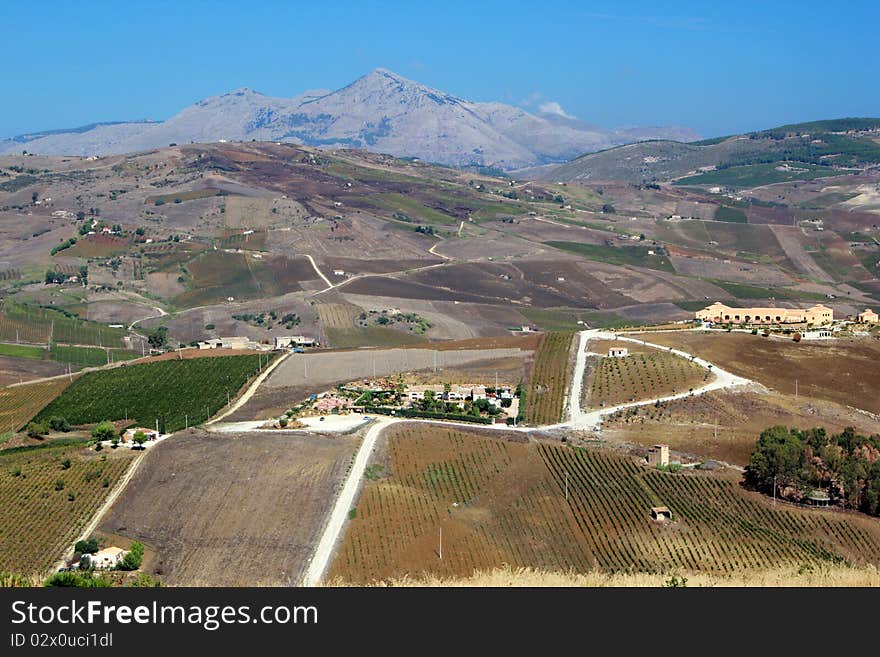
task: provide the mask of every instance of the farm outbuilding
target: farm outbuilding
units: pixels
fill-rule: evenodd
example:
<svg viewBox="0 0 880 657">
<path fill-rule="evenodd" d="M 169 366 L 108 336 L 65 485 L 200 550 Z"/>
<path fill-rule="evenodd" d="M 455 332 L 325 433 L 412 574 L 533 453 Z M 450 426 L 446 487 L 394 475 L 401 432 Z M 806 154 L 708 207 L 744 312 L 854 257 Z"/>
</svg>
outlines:
<svg viewBox="0 0 880 657">
<path fill-rule="evenodd" d="M 669 464 L 669 444 L 657 444 L 650 448 L 647 457 L 647 464 L 654 466 L 665 466 Z"/>
<path fill-rule="evenodd" d="M 608 353 L 608 357 L 615 358 L 622 358 L 628 356 L 628 348 L 618 347 L 620 348 L 611 348 Z"/>
<path fill-rule="evenodd" d="M 874 324 L 880 323 L 880 316 L 875 312 L 869 308 L 865 308 L 864 312 L 860 313 L 857 317 L 859 323 Z"/>
<path fill-rule="evenodd" d="M 668 521 L 672 519 L 672 512 L 668 507 L 664 506 L 660 506 L 656 507 L 651 507 L 651 519 L 658 521 Z"/>
</svg>

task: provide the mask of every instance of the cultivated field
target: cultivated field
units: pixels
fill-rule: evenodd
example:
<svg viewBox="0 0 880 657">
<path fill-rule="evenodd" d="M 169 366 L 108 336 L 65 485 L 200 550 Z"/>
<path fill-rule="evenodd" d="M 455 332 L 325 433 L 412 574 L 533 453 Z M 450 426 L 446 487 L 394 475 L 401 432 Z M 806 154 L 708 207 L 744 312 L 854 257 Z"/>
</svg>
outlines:
<svg viewBox="0 0 880 657">
<path fill-rule="evenodd" d="M 574 334 L 569 332 L 555 332 L 546 334 L 535 355 L 535 360 L 530 377 L 524 391 L 525 407 L 525 421 L 532 425 L 552 424 L 561 422 L 566 401 L 566 394 L 571 377 L 570 366 L 572 341 Z"/>
<path fill-rule="evenodd" d="M 629 409 L 609 417 L 603 422 L 604 435 L 611 440 L 618 440 L 650 446 L 659 442 L 667 443 L 674 450 L 700 458 L 714 459 L 745 466 L 755 445 L 756 437 L 767 427 L 781 425 L 805 429 L 819 425 L 824 427 L 831 433 L 838 433 L 847 427 L 855 427 L 857 434 L 870 435 L 880 430 L 876 419 L 840 404 L 810 397 L 734 390 L 730 391 L 714 391 L 707 394 L 646 407 Z"/>
<path fill-rule="evenodd" d="M 122 338 L 126 335 L 125 329 L 113 329 L 100 324 L 67 316 L 55 310 L 6 302 L 0 311 L 0 340 L 8 342 L 48 343 L 53 341 L 70 344 L 122 347 Z"/>
<path fill-rule="evenodd" d="M 79 537 L 79 533 L 129 466 L 136 454 L 130 450 L 105 450 L 100 453 L 78 446 L 49 446 L 36 449 L 23 448 L 0 451 L 0 570 L 30 575 L 43 575 Z"/>
<path fill-rule="evenodd" d="M 234 399 L 240 389 L 268 363 L 270 355 L 253 354 L 241 356 L 173 360 L 136 364 L 89 372 L 81 376 L 37 415 L 38 421 L 56 416 L 64 417 L 73 425 L 96 423 L 102 421 L 128 419 L 149 427 L 159 425 L 159 429 L 171 432 L 204 422 Z"/>
<path fill-rule="evenodd" d="M 70 378 L 65 376 L 48 381 L 31 383 L 0 389 L 0 433 L 18 429 L 25 426 L 30 419 L 64 390 L 71 382 Z"/>
<path fill-rule="evenodd" d="M 672 332 L 651 334 L 650 342 L 671 346 L 696 355 L 734 373 L 754 380 L 787 395 L 794 395 L 796 386 L 799 395 L 824 399 L 876 413 L 880 413 L 880 368 L 880 341 L 868 339 L 845 339 L 810 343 L 806 342 L 795 343 L 786 339 L 765 338 L 741 333 Z"/>
<path fill-rule="evenodd" d="M 150 570 L 160 575 L 165 584 L 181 586 L 296 586 L 317 542 L 332 499 L 347 470 L 357 444 L 357 438 L 346 436 L 329 437 L 309 434 L 215 434 L 193 431 L 182 433 L 150 449 L 126 489 L 100 523 L 99 530 L 142 541 L 157 550 Z"/>
<path fill-rule="evenodd" d="M 736 480 L 700 473 L 666 473 L 638 465 L 633 458 L 600 451 L 506 440 L 500 436 L 408 424 L 388 429 L 388 476 L 367 483 L 328 577 L 356 584 L 411 575 L 463 576 L 504 565 L 554 571 L 743 573 L 790 565 L 837 563 L 840 559 L 859 564 L 880 562 L 880 525 L 867 517 L 819 510 L 809 511 L 772 503 L 762 496 L 744 491 Z M 673 512 L 673 522 L 659 523 L 650 520 L 650 507 L 666 504 Z M 440 528 L 443 532 L 443 559 L 439 554 Z"/>
<path fill-rule="evenodd" d="M 678 356 L 647 347 L 640 348 L 634 343 L 608 341 L 591 341 L 587 348 L 603 355 L 592 366 L 587 368 L 583 389 L 584 408 L 596 408 L 671 395 L 699 387 L 710 382 L 715 376 L 698 365 Z M 627 357 L 613 358 L 604 356 L 612 347 L 629 349 L 631 344 L 633 348 Z"/>
<path fill-rule="evenodd" d="M 370 349 L 320 353 L 295 354 L 279 365 L 262 386 L 269 389 L 310 384 L 331 384 L 363 377 L 379 376 L 419 370 L 438 370 L 493 358 L 524 357 L 530 353 L 515 347 L 476 349 L 441 350 L 413 347 L 390 349 Z"/>
</svg>

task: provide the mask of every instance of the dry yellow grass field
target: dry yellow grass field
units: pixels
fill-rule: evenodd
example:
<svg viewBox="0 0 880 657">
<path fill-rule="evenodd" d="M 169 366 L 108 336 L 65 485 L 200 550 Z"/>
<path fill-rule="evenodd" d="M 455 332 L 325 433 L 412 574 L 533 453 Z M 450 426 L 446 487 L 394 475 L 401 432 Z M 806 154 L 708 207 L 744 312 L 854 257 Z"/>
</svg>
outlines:
<svg viewBox="0 0 880 657">
<path fill-rule="evenodd" d="M 833 567 L 811 570 L 798 568 L 756 571 L 727 575 L 685 572 L 677 575 L 625 574 L 545 572 L 529 568 L 517 568 L 503 567 L 485 571 L 479 571 L 468 577 L 448 578 L 434 576 L 406 577 L 375 582 L 372 586 L 385 587 L 628 587 L 635 588 L 671 586 L 675 583 L 689 587 L 880 587 L 880 571 L 870 566 L 863 568 Z M 327 586 L 346 586 L 345 581 L 339 579 L 328 582 Z"/>
</svg>

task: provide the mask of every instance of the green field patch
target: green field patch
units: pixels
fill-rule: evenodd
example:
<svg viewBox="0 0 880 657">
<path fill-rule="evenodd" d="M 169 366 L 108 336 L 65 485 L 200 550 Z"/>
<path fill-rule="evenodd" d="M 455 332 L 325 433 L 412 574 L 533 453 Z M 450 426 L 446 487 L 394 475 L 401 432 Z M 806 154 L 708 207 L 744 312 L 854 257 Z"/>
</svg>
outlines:
<svg viewBox="0 0 880 657">
<path fill-rule="evenodd" d="M 783 182 L 799 180 L 810 180 L 818 178 L 846 175 L 856 172 L 849 170 L 841 170 L 825 166 L 796 162 L 788 163 L 775 162 L 763 164 L 753 164 L 741 166 L 733 166 L 675 180 L 674 185 L 713 185 L 740 188 L 748 188 Z"/>
<path fill-rule="evenodd" d="M 34 360 L 43 360 L 45 353 L 45 349 L 41 347 L 29 345 L 9 344 L 0 344 L 0 356 L 29 359 Z"/>
<path fill-rule="evenodd" d="M 129 360 L 142 356 L 140 354 L 125 350 L 95 347 L 66 346 L 53 343 L 50 352 L 51 360 L 62 363 L 86 367 L 100 366 L 124 360 Z"/>
<path fill-rule="evenodd" d="M 415 198 L 401 194 L 393 193 L 381 193 L 368 195 L 364 200 L 368 205 L 399 215 L 403 215 L 411 220 L 429 223 L 448 224 L 457 223 L 459 219 L 436 209 L 428 207 Z"/>
<path fill-rule="evenodd" d="M 828 299 L 825 295 L 788 288 L 773 288 L 716 280 L 709 281 L 740 299 L 769 299 L 790 300 L 794 301 L 801 300 L 821 302 Z"/>
<path fill-rule="evenodd" d="M 618 265 L 627 265 L 647 268 L 674 273 L 674 268 L 666 256 L 657 254 L 649 255 L 649 247 L 641 246 L 624 246 L 620 247 L 561 241 L 550 241 L 543 243 L 549 246 L 574 253 L 592 260 Z"/>
<path fill-rule="evenodd" d="M 161 205 L 165 203 L 177 203 L 204 198 L 227 195 L 226 191 L 214 189 L 200 189 L 166 194 L 154 195 L 148 196 L 143 203 L 150 205 Z"/>
<path fill-rule="evenodd" d="M 82 319 L 69 312 L 58 309 L 27 304 L 18 304 L 7 301 L 0 310 L 0 340 L 7 342 L 48 343 L 53 341 L 69 344 L 122 347 L 122 338 L 127 335 L 127 330 L 111 328 L 106 325 Z"/>
<path fill-rule="evenodd" d="M 175 305 L 186 307 L 204 305 L 225 301 L 229 296 L 238 299 L 259 296 L 260 288 L 250 269 L 246 256 L 241 253 L 229 253 L 222 251 L 209 251 L 196 256 L 185 265 L 190 278 L 187 281 L 188 290 L 174 298 Z"/>
<path fill-rule="evenodd" d="M 268 363 L 272 356 L 267 354 L 172 360 L 124 366 L 86 373 L 76 380 L 39 412 L 35 419 L 42 421 L 56 416 L 65 418 L 73 425 L 91 424 L 103 421 L 128 419 L 141 425 L 155 428 L 157 421 L 168 433 L 202 423 L 227 406 L 227 400 L 234 399 L 240 389 Z"/>
<path fill-rule="evenodd" d="M 747 216 L 743 211 L 737 208 L 724 205 L 720 205 L 717 209 L 714 218 L 717 221 L 740 223 L 747 224 Z"/>
</svg>

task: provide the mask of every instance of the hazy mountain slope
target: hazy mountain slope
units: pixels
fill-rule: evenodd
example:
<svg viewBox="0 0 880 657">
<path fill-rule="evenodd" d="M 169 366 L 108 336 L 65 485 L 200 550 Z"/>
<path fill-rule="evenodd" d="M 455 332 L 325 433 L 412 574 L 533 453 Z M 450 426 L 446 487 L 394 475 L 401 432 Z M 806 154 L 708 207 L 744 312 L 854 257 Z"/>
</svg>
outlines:
<svg viewBox="0 0 880 657">
<path fill-rule="evenodd" d="M 607 148 L 636 139 L 658 138 L 693 139 L 699 135 L 683 128 L 640 128 L 608 131 L 569 117 L 550 113 L 536 115 L 505 104 L 471 102 L 402 77 L 380 68 L 335 91 L 312 91 L 293 98 L 275 98 L 244 88 L 200 101 L 161 123 L 122 123 L 0 141 L 0 153 L 18 153 L 24 140 L 30 153 L 60 155 L 99 155 L 137 151 L 166 146 L 171 143 L 266 140 L 287 141 L 315 146 L 359 148 L 453 165 L 488 164 L 510 169 L 564 161 L 588 151 Z"/>
<path fill-rule="evenodd" d="M 539 169 L 531 173 L 538 179 L 559 181 L 620 179 L 638 182 L 645 180 L 668 181 L 706 167 L 728 168 L 745 165 L 796 162 L 818 165 L 856 168 L 880 163 L 880 119 L 840 119 L 803 124 L 795 124 L 758 132 L 691 143 L 668 141 L 649 141 L 621 146 L 584 155 L 560 166 Z"/>
</svg>

